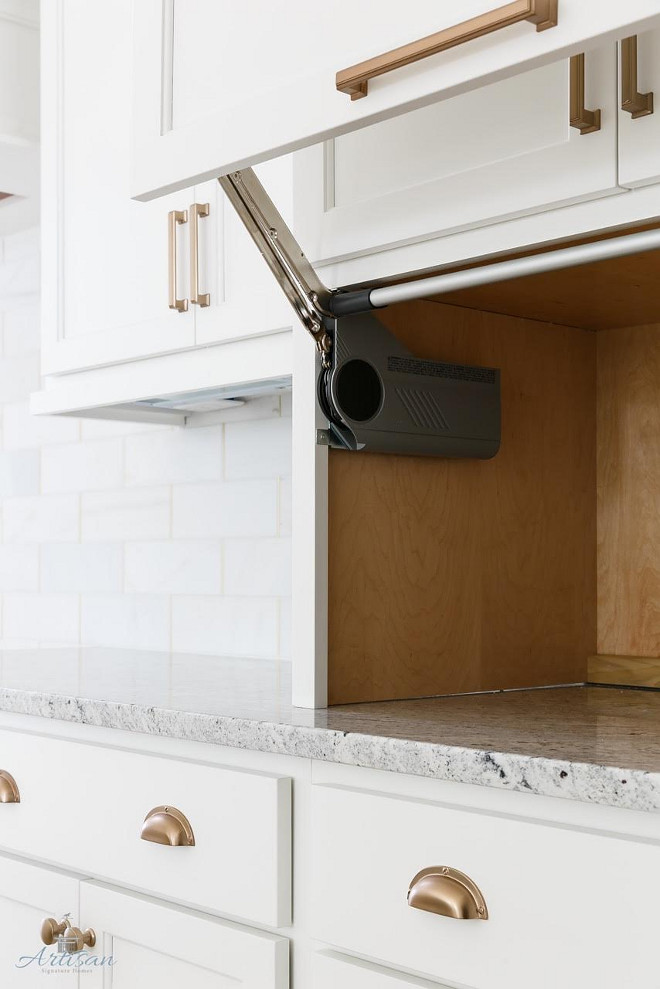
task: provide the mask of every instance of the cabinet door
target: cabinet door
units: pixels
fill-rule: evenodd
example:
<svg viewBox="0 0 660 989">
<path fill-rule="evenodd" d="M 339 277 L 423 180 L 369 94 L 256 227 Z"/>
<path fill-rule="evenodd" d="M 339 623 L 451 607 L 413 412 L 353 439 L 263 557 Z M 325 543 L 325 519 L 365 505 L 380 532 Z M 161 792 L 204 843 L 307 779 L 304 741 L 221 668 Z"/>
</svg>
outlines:
<svg viewBox="0 0 660 989">
<path fill-rule="evenodd" d="M 295 183 L 296 230 L 309 257 L 318 263 L 378 252 L 390 246 L 428 240 L 428 265 L 437 264 L 432 238 L 521 215 L 620 192 L 617 182 L 617 121 L 612 96 L 616 83 L 615 47 L 613 43 L 585 54 L 585 106 L 601 110 L 600 130 L 583 134 L 570 124 L 570 62 L 565 59 L 530 72 L 331 140 L 296 154 Z M 371 277 L 379 277 L 382 259 L 374 256 Z M 350 273 L 341 272 L 350 283 Z"/>
<path fill-rule="evenodd" d="M 445 0 L 410 0 L 404 7 L 393 0 L 383 0 L 377 5 L 351 0 L 331 0 L 322 4 L 291 0 L 283 7 L 258 0 L 244 0 L 239 4 L 221 0 L 134 0 L 134 87 L 132 195 L 148 199 L 247 164 L 252 164 L 421 106 L 465 92 L 593 46 L 595 38 L 614 39 L 643 25 L 648 28 L 660 23 L 660 12 L 654 0 L 560 0 L 558 25 L 538 32 L 533 23 L 512 20 L 538 14 L 543 5 L 537 0 L 519 0 L 502 8 L 498 0 L 463 0 L 459 5 Z M 458 36 L 473 39 L 407 64 L 405 56 L 397 67 L 370 80 L 365 98 L 356 99 L 336 88 L 336 73 L 477 17 L 483 17 L 472 31 L 460 30 Z"/>
<path fill-rule="evenodd" d="M 195 187 L 195 200 L 202 205 L 209 204 L 209 215 L 198 222 L 199 252 L 199 277 L 200 291 L 209 295 L 208 306 L 195 306 L 196 344 L 206 344 L 290 330 L 294 319 L 293 311 L 235 211 L 226 198 L 216 179 Z M 291 223 L 293 182 L 291 155 L 258 167 L 259 176 L 284 217 Z"/>
<path fill-rule="evenodd" d="M 191 189 L 152 204 L 134 203 L 129 195 L 131 0 L 117 0 L 110 4 L 91 4 L 84 0 L 42 4 L 43 193 L 42 200 L 43 353 L 42 372 L 46 374 L 77 370 L 194 346 L 194 311 L 180 312 L 168 308 L 168 210 L 185 210 L 194 197 Z M 178 224 L 178 298 L 188 298 L 188 228 Z"/>
<path fill-rule="evenodd" d="M 43 919 L 49 915 L 59 920 L 67 913 L 71 913 L 75 921 L 78 911 L 79 881 L 69 875 L 33 865 L 7 856 L 0 856 L 0 963 L 0 986 L 28 988 L 44 985 L 44 975 L 50 967 L 54 975 L 64 976 L 63 982 L 67 989 L 77 989 L 79 982 L 78 973 L 47 965 L 50 954 L 56 951 L 56 946 L 46 948 L 40 940 L 40 930 Z M 3 811 L 11 813 L 12 805 L 3 805 Z M 37 957 L 43 948 L 43 956 Z"/>
<path fill-rule="evenodd" d="M 626 44 L 620 44 L 620 75 L 618 96 L 619 110 L 619 182 L 628 189 L 660 182 L 660 29 L 640 33 L 626 52 Z M 633 106 L 627 110 L 623 108 L 623 98 L 631 95 Z M 647 99 L 648 94 L 654 96 L 654 104 Z M 635 57 L 637 69 L 635 74 L 634 67 Z"/>
<path fill-rule="evenodd" d="M 98 883 L 84 881 L 81 885 L 81 918 L 83 926 L 92 927 L 97 935 L 97 953 L 106 957 L 112 956 L 112 963 L 103 974 L 98 972 L 93 983 L 86 972 L 86 984 L 96 989 L 138 989 L 153 985 L 161 989 L 180 989 L 183 985 L 201 989 L 285 989 L 288 985 L 288 940 L 225 922 L 209 916 L 136 894 L 126 893 Z"/>
</svg>

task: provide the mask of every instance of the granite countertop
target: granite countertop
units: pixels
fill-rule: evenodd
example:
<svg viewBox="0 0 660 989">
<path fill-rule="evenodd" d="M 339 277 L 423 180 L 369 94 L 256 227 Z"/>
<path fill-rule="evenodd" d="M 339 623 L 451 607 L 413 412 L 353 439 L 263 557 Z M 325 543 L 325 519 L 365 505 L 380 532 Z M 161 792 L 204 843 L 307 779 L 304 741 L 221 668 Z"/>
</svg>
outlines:
<svg viewBox="0 0 660 989">
<path fill-rule="evenodd" d="M 629 690 L 604 687 L 564 687 L 416 700 L 347 705 L 317 711 L 291 707 L 290 665 L 266 661 L 91 648 L 81 649 L 16 650 L 0 652 L 0 711 L 309 758 L 652 812 L 660 810 L 660 691 Z"/>
</svg>

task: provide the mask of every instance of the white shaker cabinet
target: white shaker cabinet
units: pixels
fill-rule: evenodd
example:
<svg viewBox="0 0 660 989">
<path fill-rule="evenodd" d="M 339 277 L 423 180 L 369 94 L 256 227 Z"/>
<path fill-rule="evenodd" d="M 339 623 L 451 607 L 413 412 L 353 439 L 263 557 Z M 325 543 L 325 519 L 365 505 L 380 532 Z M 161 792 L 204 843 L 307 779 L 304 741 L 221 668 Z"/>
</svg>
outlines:
<svg viewBox="0 0 660 989">
<path fill-rule="evenodd" d="M 619 43 L 621 86 L 619 94 L 619 165 L 620 185 L 631 189 L 660 182 L 660 29 L 641 33 Z"/>
<path fill-rule="evenodd" d="M 310 259 L 322 264 L 383 251 L 392 246 L 429 240 L 427 265 L 438 264 L 438 253 L 432 239 L 515 217 L 617 193 L 617 118 L 612 95 L 616 86 L 615 43 L 609 43 L 586 53 L 580 70 L 566 59 L 308 148 L 295 154 L 296 230 Z M 584 83 L 584 108 L 601 114 L 597 131 L 571 125 L 571 98 L 581 79 Z M 379 256 L 372 257 L 372 278 L 381 275 Z"/>
<path fill-rule="evenodd" d="M 237 4 L 222 0 L 140 0 L 134 3 L 132 196 L 146 199 L 306 146 L 573 55 L 626 34 L 660 24 L 660 6 L 651 0 L 560 0 L 558 6 L 550 0 L 521 0 L 501 6 L 494 0 L 465 0 L 458 5 L 447 0 L 412 0 L 404 6 L 391 0 L 375 5 L 359 0 L 332 0 L 324 5 L 292 0 L 284 8 L 254 0 Z"/>
</svg>

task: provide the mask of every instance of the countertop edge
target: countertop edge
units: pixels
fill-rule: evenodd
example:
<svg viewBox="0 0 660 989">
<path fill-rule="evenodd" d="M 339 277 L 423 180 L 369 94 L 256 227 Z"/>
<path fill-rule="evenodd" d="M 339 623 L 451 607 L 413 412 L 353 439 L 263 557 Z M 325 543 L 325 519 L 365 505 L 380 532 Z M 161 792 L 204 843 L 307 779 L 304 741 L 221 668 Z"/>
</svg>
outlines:
<svg viewBox="0 0 660 989">
<path fill-rule="evenodd" d="M 660 812 L 660 773 L 481 749 L 350 732 L 321 727 L 306 727 L 263 720 L 181 711 L 171 709 L 3 687 L 0 691 L 0 712 L 34 716 L 91 726 L 221 745 L 228 747 L 318 760 L 440 780 L 561 798 L 631 810 Z"/>
</svg>

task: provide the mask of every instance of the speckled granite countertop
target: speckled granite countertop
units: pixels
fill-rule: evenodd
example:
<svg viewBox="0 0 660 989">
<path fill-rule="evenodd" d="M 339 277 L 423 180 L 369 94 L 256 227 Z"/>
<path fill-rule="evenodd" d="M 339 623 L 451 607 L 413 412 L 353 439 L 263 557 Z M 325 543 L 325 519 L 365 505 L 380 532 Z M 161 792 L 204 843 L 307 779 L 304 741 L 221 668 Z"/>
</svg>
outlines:
<svg viewBox="0 0 660 989">
<path fill-rule="evenodd" d="M 296 756 L 652 812 L 660 812 L 660 692 L 593 687 L 573 687 L 351 705 L 313 711 L 290 706 L 290 666 L 271 662 L 105 649 L 50 649 L 0 652 L 0 711 Z"/>
</svg>

